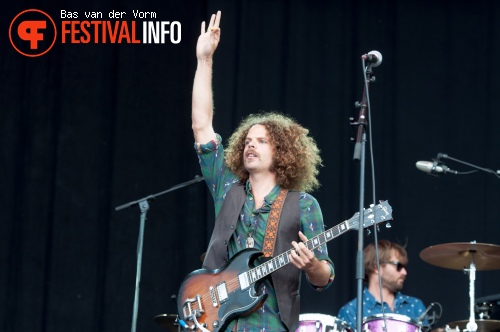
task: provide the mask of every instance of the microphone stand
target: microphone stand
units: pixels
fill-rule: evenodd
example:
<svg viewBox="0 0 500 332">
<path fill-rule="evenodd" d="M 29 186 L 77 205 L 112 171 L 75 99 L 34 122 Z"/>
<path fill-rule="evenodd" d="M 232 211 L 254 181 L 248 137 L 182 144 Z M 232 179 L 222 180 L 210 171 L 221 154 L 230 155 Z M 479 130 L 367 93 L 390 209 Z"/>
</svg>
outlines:
<svg viewBox="0 0 500 332">
<path fill-rule="evenodd" d="M 495 171 L 491 169 L 485 168 L 480 167 L 461 160 L 451 157 L 446 154 L 442 153 L 438 153 L 437 158 L 437 160 L 444 159 L 448 159 L 468 166 L 485 172 L 490 173 L 500 178 L 500 170 L 497 170 Z"/>
<path fill-rule="evenodd" d="M 149 202 L 153 201 L 156 197 L 181 188 L 185 187 L 194 183 L 203 181 L 205 178 L 196 175 L 194 179 L 186 182 L 181 183 L 159 193 L 147 196 L 143 198 L 116 207 L 115 210 L 118 211 L 137 205 L 139 206 L 141 212 L 140 219 L 140 225 L 137 254 L 137 263 L 136 276 L 135 291 L 133 311 L 131 332 L 135 332 L 137 325 L 137 318 L 139 302 L 139 288 L 141 272 L 142 256 L 143 245 L 144 229 L 147 211 L 149 210 Z"/>
<path fill-rule="evenodd" d="M 367 98 L 369 83 L 375 81 L 375 77 L 372 77 L 372 70 L 371 65 L 367 65 L 362 100 L 363 101 L 355 103 L 356 108 L 360 108 L 358 121 L 354 122 L 354 118 L 350 118 L 352 128 L 353 127 L 357 126 L 357 132 L 356 139 L 352 138 L 350 139 L 355 142 L 353 161 L 360 162 L 360 183 L 359 206 L 359 215 L 358 242 L 356 260 L 357 297 L 357 310 L 356 331 L 362 331 L 362 301 L 364 273 L 364 235 L 363 231 L 364 219 L 363 213 L 364 207 L 364 194 L 365 172 L 366 129 L 368 123 L 367 122 L 367 111 L 368 107 L 367 102 Z M 363 58 L 363 68 L 365 68 L 365 62 Z"/>
</svg>

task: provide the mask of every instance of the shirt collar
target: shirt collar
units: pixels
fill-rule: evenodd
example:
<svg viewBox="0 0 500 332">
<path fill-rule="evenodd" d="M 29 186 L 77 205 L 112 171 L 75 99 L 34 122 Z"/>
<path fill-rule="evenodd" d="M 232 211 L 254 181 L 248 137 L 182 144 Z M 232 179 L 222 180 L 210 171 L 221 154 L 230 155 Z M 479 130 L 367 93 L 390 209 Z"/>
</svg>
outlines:
<svg viewBox="0 0 500 332">
<path fill-rule="evenodd" d="M 264 197 L 264 203 L 262 207 L 261 206 L 261 210 L 265 211 L 269 211 L 273 203 L 279 194 L 281 190 L 281 188 L 277 183 L 270 192 L 269 194 Z M 252 195 L 251 192 L 251 184 L 249 180 L 247 180 L 245 186 L 245 190 L 247 195 Z"/>
</svg>

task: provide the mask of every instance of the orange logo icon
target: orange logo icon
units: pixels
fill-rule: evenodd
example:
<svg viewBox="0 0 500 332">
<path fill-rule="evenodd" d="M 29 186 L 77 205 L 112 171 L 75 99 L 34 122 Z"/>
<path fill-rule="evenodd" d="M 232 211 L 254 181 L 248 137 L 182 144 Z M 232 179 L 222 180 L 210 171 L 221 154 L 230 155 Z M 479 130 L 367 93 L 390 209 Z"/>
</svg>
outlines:
<svg viewBox="0 0 500 332">
<path fill-rule="evenodd" d="M 48 52 L 53 46 L 56 40 L 57 33 L 56 26 L 52 18 L 43 11 L 35 9 L 29 9 L 18 14 L 12 21 L 9 30 L 9 36 L 12 46 L 21 54 L 30 57 L 35 57 L 40 56 Z"/>
</svg>

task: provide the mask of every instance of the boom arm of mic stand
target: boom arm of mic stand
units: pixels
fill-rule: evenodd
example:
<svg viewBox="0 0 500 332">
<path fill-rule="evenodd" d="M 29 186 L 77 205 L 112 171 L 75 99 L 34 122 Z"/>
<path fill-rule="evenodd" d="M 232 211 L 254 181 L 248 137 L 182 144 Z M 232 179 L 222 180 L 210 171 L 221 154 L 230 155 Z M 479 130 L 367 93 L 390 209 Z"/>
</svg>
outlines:
<svg viewBox="0 0 500 332">
<path fill-rule="evenodd" d="M 500 170 L 497 170 L 495 171 L 491 169 L 479 167 L 479 166 L 463 161 L 449 156 L 446 154 L 442 153 L 438 153 L 437 158 L 440 159 L 448 159 L 468 166 L 485 172 L 490 173 L 500 178 Z"/>
<path fill-rule="evenodd" d="M 142 256 L 144 232 L 147 211 L 149 210 L 149 202 L 154 200 L 156 197 L 167 193 L 184 187 L 194 183 L 203 181 L 205 179 L 197 175 L 193 180 L 187 181 L 174 186 L 162 192 L 139 199 L 116 207 L 115 210 L 117 211 L 137 205 L 139 206 L 141 211 L 140 220 L 140 226 L 138 243 L 137 254 L 136 282 L 135 289 L 133 312 L 131 332 L 136 332 L 139 301 L 139 290 L 141 274 Z"/>
<path fill-rule="evenodd" d="M 152 201 L 158 196 L 160 196 L 169 192 L 179 189 L 197 182 L 200 182 L 204 180 L 204 177 L 203 177 L 196 175 L 194 179 L 189 181 L 184 182 L 176 185 L 164 191 L 160 192 L 159 193 L 147 196 L 138 200 L 132 201 L 121 205 L 117 207 L 115 207 L 115 210 L 118 211 L 128 208 L 135 205 L 140 205 L 140 203 L 144 201 L 148 201 L 148 202 Z"/>
</svg>

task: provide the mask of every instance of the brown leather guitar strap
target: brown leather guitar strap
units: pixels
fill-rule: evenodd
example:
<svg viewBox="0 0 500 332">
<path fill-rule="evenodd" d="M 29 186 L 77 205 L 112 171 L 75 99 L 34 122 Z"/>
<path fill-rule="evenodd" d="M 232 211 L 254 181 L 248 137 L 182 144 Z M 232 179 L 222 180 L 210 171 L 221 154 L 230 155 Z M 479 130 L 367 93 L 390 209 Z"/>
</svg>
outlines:
<svg viewBox="0 0 500 332">
<path fill-rule="evenodd" d="M 281 189 L 280 193 L 272 205 L 267 223 L 266 231 L 264 239 L 262 251 L 265 257 L 271 257 L 273 256 L 276 239 L 281 212 L 288 192 L 289 191 L 285 189 Z"/>
</svg>

